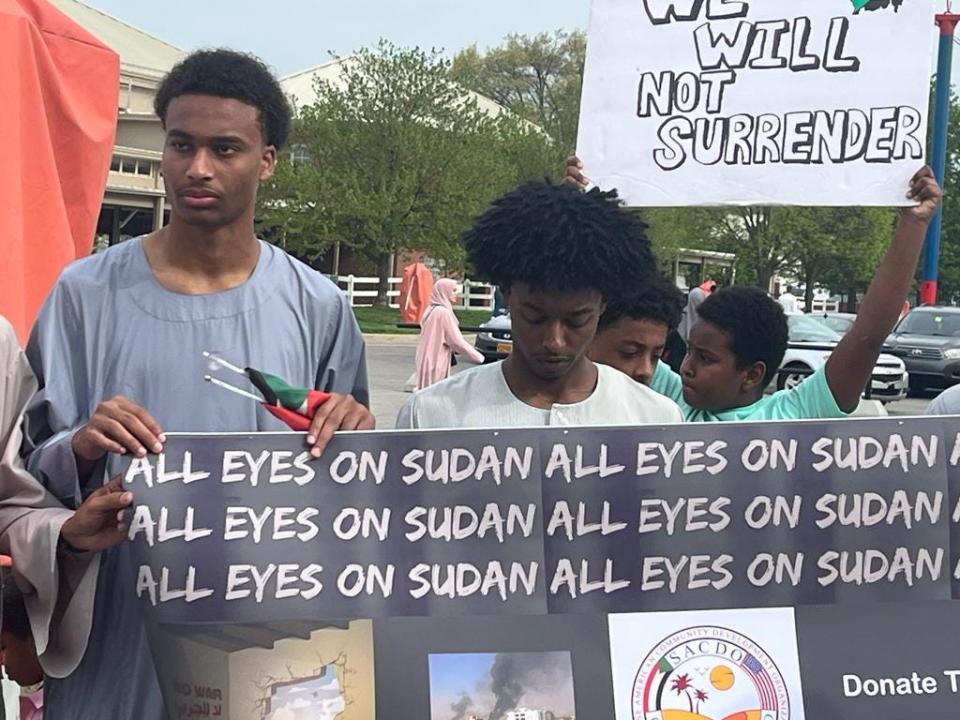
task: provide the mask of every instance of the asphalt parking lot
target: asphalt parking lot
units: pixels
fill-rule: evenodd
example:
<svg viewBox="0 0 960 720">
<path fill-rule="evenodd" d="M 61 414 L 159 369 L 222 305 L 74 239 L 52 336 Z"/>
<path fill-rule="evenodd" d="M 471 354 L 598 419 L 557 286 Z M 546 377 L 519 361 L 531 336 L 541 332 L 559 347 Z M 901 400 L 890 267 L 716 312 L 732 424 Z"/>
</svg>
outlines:
<svg viewBox="0 0 960 720">
<path fill-rule="evenodd" d="M 414 370 L 414 358 L 416 342 L 416 336 L 387 336 L 373 335 L 368 337 L 368 371 L 371 383 L 372 407 L 378 422 L 378 428 L 389 429 L 394 427 L 396 415 L 410 394 L 404 391 L 405 383 Z M 934 395 L 922 398 L 911 398 L 886 406 L 889 415 L 900 416 L 922 415 Z M 474 366 L 464 362 L 457 365 L 456 371 L 461 371 Z"/>
</svg>

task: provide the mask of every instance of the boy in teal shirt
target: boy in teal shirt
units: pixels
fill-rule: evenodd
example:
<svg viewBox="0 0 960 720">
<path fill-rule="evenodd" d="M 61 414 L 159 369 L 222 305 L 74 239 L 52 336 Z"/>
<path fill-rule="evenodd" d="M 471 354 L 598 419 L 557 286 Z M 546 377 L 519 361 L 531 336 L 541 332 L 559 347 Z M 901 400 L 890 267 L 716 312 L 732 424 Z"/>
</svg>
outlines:
<svg viewBox="0 0 960 720">
<path fill-rule="evenodd" d="M 677 402 L 688 422 L 801 419 L 844 417 L 846 413 L 830 389 L 825 368 L 818 371 L 798 386 L 764 397 L 763 392 L 775 375 L 785 353 L 788 339 L 787 319 L 781 306 L 760 290 L 752 287 L 733 287 L 719 292 L 702 304 L 699 320 L 690 333 L 691 343 L 679 375 L 664 362 L 660 362 L 650 383 L 651 388 Z M 854 409 L 865 383 L 860 383 Z"/>
<path fill-rule="evenodd" d="M 733 287 L 716 292 L 699 307 L 699 319 L 690 330 L 688 354 L 678 375 L 661 361 L 650 383 L 652 388 L 677 402 L 689 422 L 810 419 L 843 417 L 855 410 L 886 339 L 900 315 L 902 304 L 910 289 L 928 225 L 940 201 L 941 192 L 931 170 L 926 166 L 912 178 L 908 196 L 919 204 L 903 209 L 893 238 L 867 292 L 854 325 L 834 350 L 824 368 L 796 387 L 764 397 L 764 392 L 782 362 L 788 339 L 786 316 L 778 303 L 757 288 Z"/>
</svg>

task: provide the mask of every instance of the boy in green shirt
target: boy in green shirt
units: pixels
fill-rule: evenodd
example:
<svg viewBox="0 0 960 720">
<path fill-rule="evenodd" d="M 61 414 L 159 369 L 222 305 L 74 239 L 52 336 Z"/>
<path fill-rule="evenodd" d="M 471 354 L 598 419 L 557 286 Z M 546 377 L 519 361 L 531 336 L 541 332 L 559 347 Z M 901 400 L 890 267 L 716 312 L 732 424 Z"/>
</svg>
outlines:
<svg viewBox="0 0 960 720">
<path fill-rule="evenodd" d="M 688 354 L 678 375 L 660 361 L 650 383 L 651 388 L 676 401 L 689 422 L 841 418 L 855 411 L 885 341 L 899 317 L 904 299 L 910 290 L 928 225 L 941 201 L 941 191 L 930 168 L 925 166 L 913 176 L 907 196 L 918 204 L 902 209 L 894 236 L 866 294 L 854 325 L 834 350 L 824 368 L 794 388 L 763 396 L 780 365 L 788 344 L 787 320 L 779 304 L 759 289 L 744 287 L 727 288 L 714 294 L 699 306 L 699 318 L 690 330 Z M 567 161 L 566 181 L 581 188 L 589 184 L 578 158 Z M 606 361 L 619 368 L 622 364 L 614 357 Z"/>
<path fill-rule="evenodd" d="M 926 166 L 912 178 L 908 196 L 919 204 L 902 209 L 894 236 L 866 294 L 855 323 L 833 351 L 825 366 L 800 385 L 765 397 L 764 392 L 780 366 L 787 347 L 788 336 L 786 316 L 778 303 L 757 288 L 738 287 L 721 290 L 706 300 L 699 308 L 699 318 L 690 331 L 688 353 L 679 375 L 660 362 L 650 387 L 677 401 L 688 421 L 787 420 L 843 417 L 855 411 L 885 341 L 900 316 L 902 302 L 909 292 L 929 222 L 938 206 L 942 193 L 930 169 Z"/>
<path fill-rule="evenodd" d="M 652 389 L 676 401 L 688 422 L 755 420 L 772 420 L 843 417 L 855 408 L 866 381 L 851 386 L 852 406 L 845 410 L 831 391 L 825 368 L 818 371 L 798 386 L 766 396 L 762 394 L 776 374 L 787 348 L 788 336 L 787 319 L 781 306 L 757 287 L 733 287 L 718 292 L 702 304 L 698 321 L 691 330 L 688 353 L 679 375 L 665 363 L 660 363 L 650 384 Z"/>
</svg>

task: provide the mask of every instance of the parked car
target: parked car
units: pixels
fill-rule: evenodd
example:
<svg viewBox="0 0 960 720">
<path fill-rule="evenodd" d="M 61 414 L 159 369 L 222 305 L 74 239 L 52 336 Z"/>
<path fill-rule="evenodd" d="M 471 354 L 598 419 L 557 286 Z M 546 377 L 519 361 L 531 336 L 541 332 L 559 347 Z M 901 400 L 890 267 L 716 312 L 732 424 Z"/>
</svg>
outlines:
<svg viewBox="0 0 960 720">
<path fill-rule="evenodd" d="M 818 317 L 791 313 L 788 317 L 789 337 L 788 348 L 776 380 L 777 390 L 794 387 L 824 365 L 843 336 L 829 327 Z M 907 396 L 908 378 L 904 362 L 888 353 L 884 353 L 879 356 L 872 375 L 870 398 L 886 403 L 902 400 Z"/>
<path fill-rule="evenodd" d="M 892 353 L 903 360 L 909 374 L 910 390 L 921 391 L 930 388 L 944 389 L 960 382 L 960 308 L 950 307 L 925 306 L 913 309 L 901 320 L 888 340 Z"/>
<path fill-rule="evenodd" d="M 842 336 L 846 334 L 852 327 L 857 316 L 850 313 L 827 312 L 811 315 L 828 327 Z"/>
<path fill-rule="evenodd" d="M 846 335 L 852 328 L 858 315 L 850 313 L 828 312 L 826 313 L 817 313 L 810 316 L 820 321 L 842 336 Z M 882 348 L 884 352 L 894 355 L 892 346 L 886 342 Z"/>
<path fill-rule="evenodd" d="M 777 390 L 793 387 L 801 382 L 814 371 L 824 366 L 831 353 L 842 338 L 842 334 L 830 328 L 818 317 L 797 314 L 788 316 L 790 334 L 788 348 L 776 382 Z M 903 361 L 885 352 L 879 357 L 873 373 L 871 385 L 871 397 L 885 403 L 901 400 L 907 395 L 908 378 Z M 475 345 L 488 362 L 500 360 L 508 356 L 512 350 L 511 324 L 509 314 L 492 318 L 481 326 Z"/>
<path fill-rule="evenodd" d="M 509 314 L 502 314 L 494 317 L 481 325 L 475 343 L 476 349 L 483 354 L 486 362 L 492 362 L 504 359 L 511 353 L 513 344 L 511 330 L 511 322 Z"/>
</svg>

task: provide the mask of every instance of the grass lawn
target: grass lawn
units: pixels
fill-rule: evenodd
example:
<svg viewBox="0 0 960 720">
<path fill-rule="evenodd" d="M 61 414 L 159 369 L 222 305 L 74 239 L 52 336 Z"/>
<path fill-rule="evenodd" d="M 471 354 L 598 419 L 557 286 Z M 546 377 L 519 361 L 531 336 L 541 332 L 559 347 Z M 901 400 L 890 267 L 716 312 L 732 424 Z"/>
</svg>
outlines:
<svg viewBox="0 0 960 720">
<path fill-rule="evenodd" d="M 370 334 L 407 334 L 416 335 L 420 331 L 413 329 L 403 329 L 396 327 L 400 320 L 399 310 L 393 308 L 353 307 L 354 311 L 362 332 Z M 482 310 L 464 310 L 456 309 L 455 313 L 462 326 L 477 326 L 489 319 L 490 312 Z"/>
</svg>

